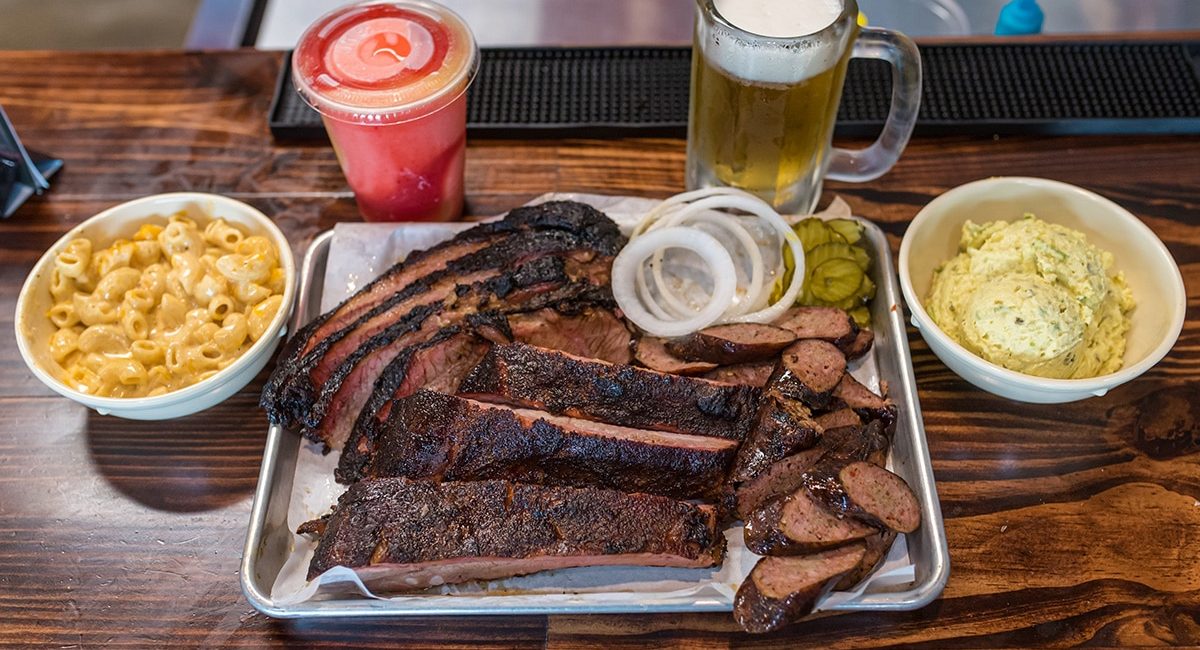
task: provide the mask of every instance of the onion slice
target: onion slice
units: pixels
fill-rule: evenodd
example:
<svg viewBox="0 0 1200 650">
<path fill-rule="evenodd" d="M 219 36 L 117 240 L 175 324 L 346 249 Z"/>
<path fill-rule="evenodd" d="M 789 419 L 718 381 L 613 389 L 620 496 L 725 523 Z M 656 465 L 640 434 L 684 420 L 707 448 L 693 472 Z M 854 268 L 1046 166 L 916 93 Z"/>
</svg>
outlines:
<svg viewBox="0 0 1200 650">
<path fill-rule="evenodd" d="M 628 319 L 648 334 L 664 337 L 682 336 L 699 330 L 716 322 L 731 305 L 736 288 L 736 270 L 730 253 L 716 238 L 698 229 L 681 227 L 671 227 L 644 234 L 629 242 L 615 258 L 612 267 L 612 288 L 614 297 Z M 637 275 L 642 273 L 642 263 L 660 249 L 681 248 L 694 252 L 706 263 L 713 282 L 713 291 L 707 303 L 691 317 L 674 320 L 665 319 L 653 314 L 643 305 L 637 290 Z"/>
</svg>

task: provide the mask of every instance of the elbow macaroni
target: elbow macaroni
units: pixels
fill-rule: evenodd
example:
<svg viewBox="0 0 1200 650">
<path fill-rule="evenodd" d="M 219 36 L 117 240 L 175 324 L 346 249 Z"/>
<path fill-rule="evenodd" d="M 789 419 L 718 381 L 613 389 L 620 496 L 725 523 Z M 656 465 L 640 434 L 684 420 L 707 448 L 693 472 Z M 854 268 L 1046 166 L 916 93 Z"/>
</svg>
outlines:
<svg viewBox="0 0 1200 650">
<path fill-rule="evenodd" d="M 280 308 L 285 279 L 277 251 L 267 238 L 248 234 L 221 219 L 213 219 L 202 228 L 182 213 L 170 216 L 165 225 L 143 224 L 130 239 L 120 239 L 101 249 L 83 237 L 70 242 L 55 259 L 50 291 L 54 304 L 46 315 L 57 330 L 48 341 L 52 357 L 61 365 L 68 384 L 83 392 L 110 397 L 136 397 L 161 395 L 201 381 L 231 364 L 262 336 Z"/>
</svg>

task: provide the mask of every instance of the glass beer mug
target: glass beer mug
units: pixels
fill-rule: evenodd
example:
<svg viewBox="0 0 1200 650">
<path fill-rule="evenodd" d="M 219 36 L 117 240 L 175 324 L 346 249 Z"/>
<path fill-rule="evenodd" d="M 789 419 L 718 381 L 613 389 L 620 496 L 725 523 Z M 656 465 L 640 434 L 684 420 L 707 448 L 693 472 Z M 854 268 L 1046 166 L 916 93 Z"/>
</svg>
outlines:
<svg viewBox="0 0 1200 650">
<path fill-rule="evenodd" d="M 686 173 L 688 189 L 712 186 L 732 186 L 754 193 L 784 213 L 809 213 L 815 208 L 824 178 L 857 182 L 873 180 L 888 171 L 896 162 L 909 139 L 917 117 L 921 91 L 921 67 L 916 45 L 902 34 L 882 29 L 859 28 L 857 0 L 698 0 L 693 54 Z M 892 101 L 889 115 L 880 137 L 866 149 L 851 151 L 830 146 L 848 61 L 852 56 L 887 60 L 893 67 Z M 791 29 L 801 35 L 785 35 Z"/>
</svg>

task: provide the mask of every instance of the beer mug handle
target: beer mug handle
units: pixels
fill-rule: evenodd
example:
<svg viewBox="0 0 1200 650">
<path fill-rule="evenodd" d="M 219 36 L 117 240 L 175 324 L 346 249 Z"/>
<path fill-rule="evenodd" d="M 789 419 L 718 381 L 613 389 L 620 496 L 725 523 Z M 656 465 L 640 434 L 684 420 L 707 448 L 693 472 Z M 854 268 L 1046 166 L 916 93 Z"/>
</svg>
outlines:
<svg viewBox="0 0 1200 650">
<path fill-rule="evenodd" d="M 882 59 L 892 65 L 892 101 L 889 114 L 879 138 L 869 147 L 859 150 L 833 148 L 826 178 L 839 181 L 862 182 L 873 180 L 884 174 L 897 162 L 911 135 L 917 119 L 921 96 L 921 61 L 916 45 L 907 37 L 900 33 L 878 28 L 863 28 L 854 46 L 852 57 Z"/>
</svg>

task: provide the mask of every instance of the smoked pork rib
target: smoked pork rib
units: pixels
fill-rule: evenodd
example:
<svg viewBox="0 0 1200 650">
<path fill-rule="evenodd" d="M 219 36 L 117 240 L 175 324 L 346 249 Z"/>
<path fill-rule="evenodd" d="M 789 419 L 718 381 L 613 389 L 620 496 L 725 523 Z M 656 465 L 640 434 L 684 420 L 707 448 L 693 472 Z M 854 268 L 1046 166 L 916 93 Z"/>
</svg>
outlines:
<svg viewBox="0 0 1200 650">
<path fill-rule="evenodd" d="M 494 347 L 460 384 L 459 393 L 484 401 L 493 401 L 591 420 L 630 427 L 742 440 L 757 408 L 758 391 L 750 387 L 729 385 L 573 356 L 557 351 L 516 343 Z"/>
<path fill-rule="evenodd" d="M 308 573 L 309 580 L 337 565 L 353 568 L 372 588 L 387 591 L 421 589 L 440 584 L 496 579 L 553 569 L 595 565 L 633 565 L 679 567 L 712 567 L 721 561 L 725 544 L 713 506 L 691 504 L 663 497 L 592 488 L 551 487 L 499 481 L 450 482 L 442 483 L 390 478 L 357 482 L 342 495 L 332 515 L 302 526 L 300 532 L 319 534 L 319 540 Z"/>
<path fill-rule="evenodd" d="M 503 220 L 482 224 L 432 248 L 415 252 L 334 309 L 308 324 L 289 341 L 263 393 L 262 403 L 273 423 L 290 424 L 303 416 L 311 405 L 311 385 L 321 385 L 325 375 L 366 340 L 417 307 L 434 304 L 459 285 L 498 275 L 500 271 L 540 255 L 573 252 L 585 262 L 595 255 L 613 256 L 625 242 L 612 221 L 590 206 L 572 202 L 550 202 L 545 204 L 514 209 Z"/>
<path fill-rule="evenodd" d="M 622 427 L 526 409 L 516 409 L 423 390 L 392 402 L 389 421 L 360 475 L 345 455 L 339 475 L 347 479 L 393 477 L 454 481 L 500 479 L 548 485 L 593 486 L 687 498 L 708 497 L 720 488 L 737 448 L 736 441 Z"/>
<path fill-rule="evenodd" d="M 482 311 L 492 311 L 505 315 L 549 308 L 560 311 L 581 310 L 591 306 L 612 306 L 610 287 L 597 285 L 588 280 L 588 267 L 579 267 L 580 278 L 571 277 L 562 258 L 548 257 L 534 260 L 489 281 L 460 287 L 442 304 L 419 308 L 396 323 L 363 343 L 322 382 L 308 387 L 315 394 L 302 422 L 302 433 L 335 449 L 342 448 L 363 406 L 368 400 L 377 379 L 392 360 L 410 346 L 430 339 L 445 326 L 454 324 Z M 608 266 L 607 258 L 596 258 L 589 266 L 594 269 Z"/>
</svg>

